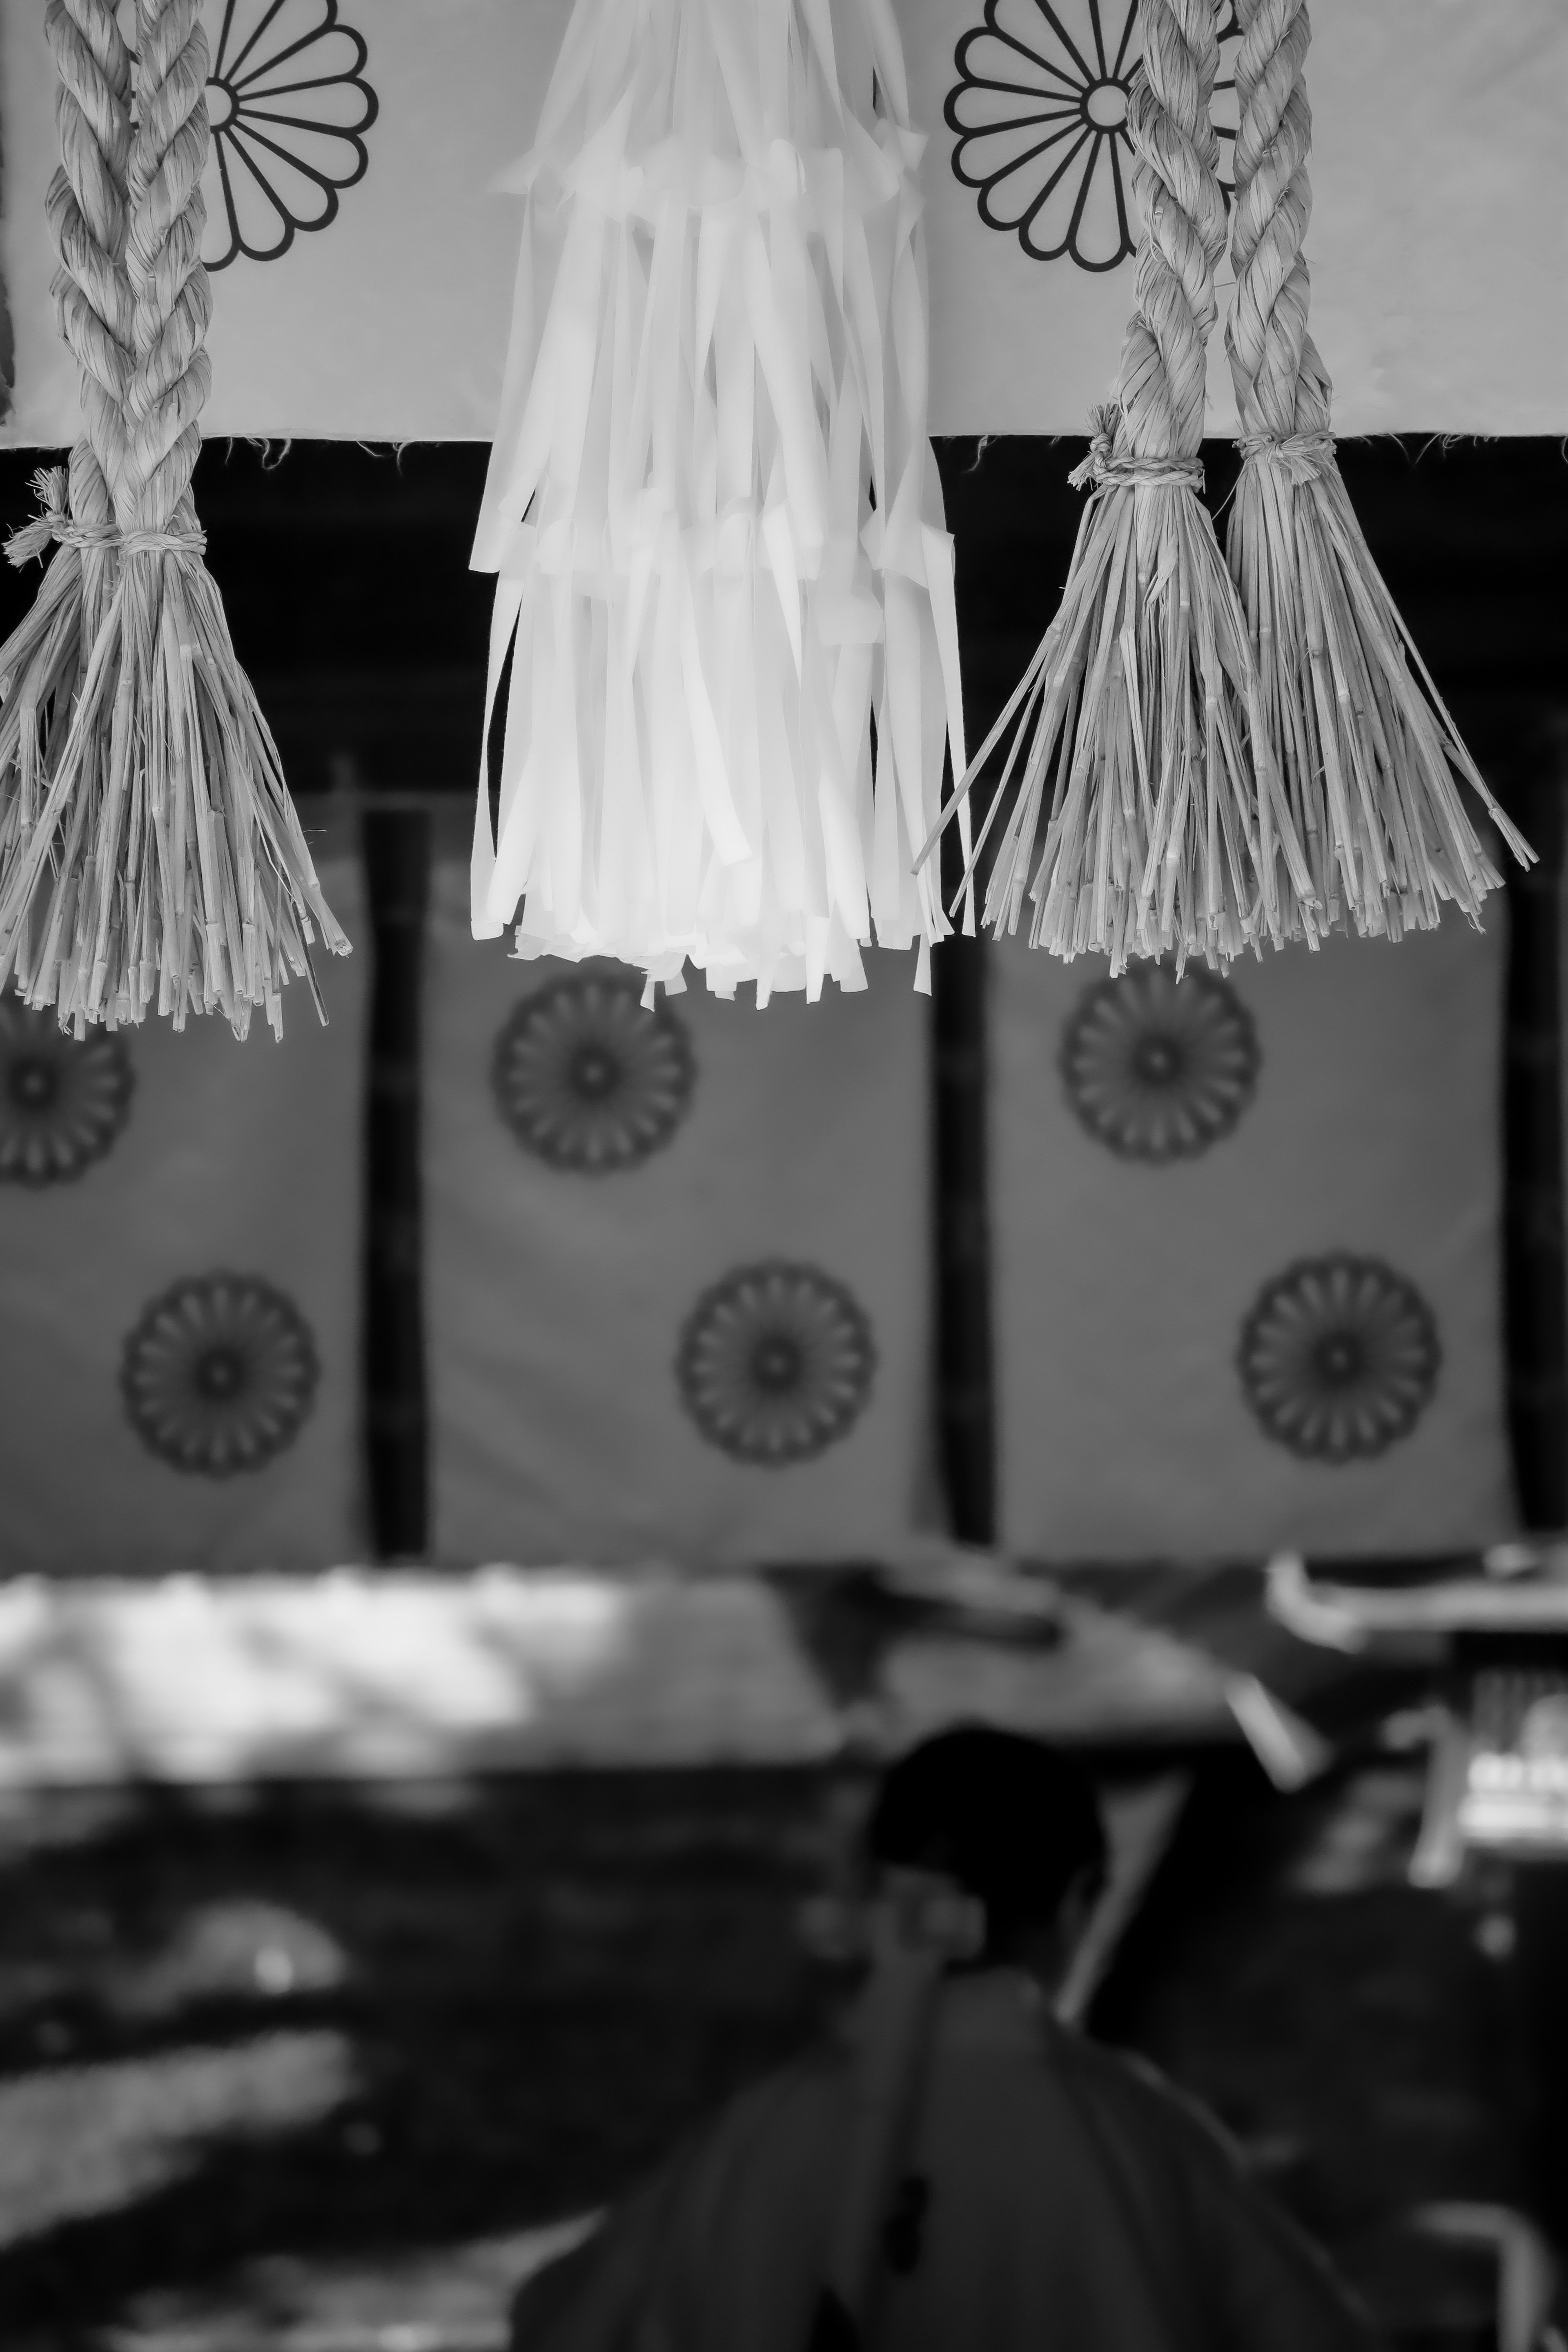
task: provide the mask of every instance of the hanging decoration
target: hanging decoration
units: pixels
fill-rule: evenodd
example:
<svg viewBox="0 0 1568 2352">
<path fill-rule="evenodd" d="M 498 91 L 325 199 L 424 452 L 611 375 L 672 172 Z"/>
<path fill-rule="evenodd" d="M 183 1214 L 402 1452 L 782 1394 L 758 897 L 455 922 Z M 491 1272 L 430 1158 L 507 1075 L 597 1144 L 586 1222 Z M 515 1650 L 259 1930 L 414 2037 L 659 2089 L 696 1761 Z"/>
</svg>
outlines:
<svg viewBox="0 0 1568 2352">
<path fill-rule="evenodd" d="M 46 25 L 58 71 L 61 163 L 47 206 L 61 264 L 55 289 L 59 329 L 80 369 L 84 431 L 65 469 L 38 476 L 41 514 L 8 543 L 15 563 L 55 548 L 37 604 L 0 654 L 0 980 L 84 1035 L 88 1023 L 140 1024 L 153 1006 L 181 1028 L 188 1012 L 221 1011 L 242 1037 L 257 1007 L 281 1034 L 280 992 L 291 975 L 304 979 L 323 1018 L 309 950 L 317 933 L 333 953 L 349 948 L 323 898 L 282 777 L 276 748 L 230 640 L 190 490 L 210 372 L 205 343 L 211 300 L 199 251 L 205 215 L 199 184 L 209 144 L 200 0 L 137 0 L 135 59 L 121 38 L 110 0 L 50 0 Z"/>
<path fill-rule="evenodd" d="M 1200 498 L 1206 341 L 1216 317 L 1215 270 L 1226 234 L 1210 104 L 1218 62 L 1214 0 L 1140 0 L 1143 52 L 1128 113 L 1135 202 L 1142 220 L 1134 301 L 1114 402 L 1095 413 L 1090 456 L 1070 478 L 1091 489 L 1059 610 L 1005 711 L 947 806 L 954 813 L 997 744 L 1013 730 L 1007 759 L 977 845 L 982 847 L 1018 777 L 987 888 L 984 919 L 999 932 L 1016 930 L 1026 890 L 1034 904 L 1030 942 L 1068 959 L 1087 950 L 1109 954 L 1114 974 L 1132 957 L 1197 954 L 1221 966 L 1250 946 L 1318 929 L 1310 878 L 1262 729 L 1244 614 Z"/>
<path fill-rule="evenodd" d="M 881 0 L 575 0 L 531 153 L 504 182 L 527 198 L 503 401 L 472 561 L 499 574 L 486 703 L 486 738 L 510 657 L 495 822 L 482 765 L 471 873 L 474 933 L 497 937 L 516 916 L 519 954 L 613 955 L 676 989 L 689 960 L 717 991 L 864 986 L 862 946 L 918 947 L 917 984 L 929 985 L 929 948 L 949 929 L 934 877 L 913 865 L 940 805 L 944 744 L 964 766 L 952 552 L 927 427 L 927 307 L 920 193 L 898 30 Z"/>
<path fill-rule="evenodd" d="M 1446 898 L 1476 921 L 1484 896 L 1501 885 L 1468 815 L 1456 777 L 1471 785 L 1515 858 L 1533 863 L 1532 854 L 1496 803 L 1454 725 L 1375 565 L 1334 462 L 1330 379 L 1308 329 L 1310 275 L 1301 250 L 1311 205 L 1307 167 L 1312 124 L 1301 73 L 1311 34 L 1305 0 L 1236 0 L 1244 35 L 1236 67 L 1240 110 L 1231 247 L 1237 289 L 1225 339 L 1238 406 L 1243 465 L 1228 530 L 1228 562 L 1242 598 L 1258 671 L 1263 746 L 1286 782 L 1293 821 L 1309 856 L 1315 898 L 1329 926 L 1398 939 L 1407 928 L 1431 929 Z"/>
</svg>

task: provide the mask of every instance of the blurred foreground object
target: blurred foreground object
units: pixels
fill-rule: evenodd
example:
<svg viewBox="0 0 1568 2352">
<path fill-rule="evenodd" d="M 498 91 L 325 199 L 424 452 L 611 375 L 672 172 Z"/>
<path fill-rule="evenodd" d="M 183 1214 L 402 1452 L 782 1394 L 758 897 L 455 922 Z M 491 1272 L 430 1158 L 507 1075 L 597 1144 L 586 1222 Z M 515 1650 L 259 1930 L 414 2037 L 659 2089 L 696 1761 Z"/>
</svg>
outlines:
<svg viewBox="0 0 1568 2352">
<path fill-rule="evenodd" d="M 281 1035 L 281 988 L 302 977 L 325 1020 L 308 951 L 317 931 L 332 953 L 349 949 L 322 897 L 264 718 L 233 650 L 189 489 L 211 371 L 204 347 L 211 302 L 199 249 L 205 212 L 200 184 L 210 136 L 205 91 L 210 65 L 198 0 L 139 0 L 134 60 L 106 0 L 51 0 L 47 22 L 57 65 L 62 161 L 47 204 L 62 265 L 56 284 L 60 331 L 80 365 L 85 432 L 64 471 L 38 476 L 41 515 L 10 541 L 14 562 L 56 547 L 37 605 L 0 654 L 0 987 L 12 975 L 28 1004 L 56 1007 L 61 1025 L 140 1024 L 153 1007 L 183 1027 L 187 1013 L 221 1010 L 241 1037 L 258 1008 Z"/>
<path fill-rule="evenodd" d="M 1568 1558 L 1563 1546 L 1510 1544 L 1486 1555 L 1476 1570 L 1419 1585 L 1336 1585 L 1310 1579 L 1299 1557 L 1282 1553 L 1268 1565 L 1268 1595 L 1271 1613 L 1301 1639 L 1354 1654 L 1413 1634 L 1444 1634 L 1451 1652 L 1445 1705 L 1435 1720 L 1426 1818 L 1411 1869 L 1416 1884 L 1442 1885 L 1458 1877 L 1467 1848 L 1493 1849 L 1517 1857 L 1568 1860 Z"/>
</svg>

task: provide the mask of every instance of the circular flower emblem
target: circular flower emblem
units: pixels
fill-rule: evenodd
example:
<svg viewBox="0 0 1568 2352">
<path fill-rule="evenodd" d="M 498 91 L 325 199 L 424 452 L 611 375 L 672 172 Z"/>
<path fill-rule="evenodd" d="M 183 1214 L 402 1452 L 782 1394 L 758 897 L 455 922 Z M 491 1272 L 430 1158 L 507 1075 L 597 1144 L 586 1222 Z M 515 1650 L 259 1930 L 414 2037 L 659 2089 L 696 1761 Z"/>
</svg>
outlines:
<svg viewBox="0 0 1568 2352">
<path fill-rule="evenodd" d="M 1260 1059 L 1252 1019 L 1231 984 L 1206 971 L 1189 968 L 1179 982 L 1166 965 L 1147 964 L 1087 989 L 1064 1032 L 1058 1064 L 1070 1104 L 1087 1131 L 1121 1158 L 1161 1163 L 1198 1155 L 1234 1129 L 1253 1095 Z"/>
<path fill-rule="evenodd" d="M 1379 1261 L 1338 1254 L 1295 1264 L 1264 1287 L 1244 1322 L 1237 1362 L 1247 1399 L 1267 1434 L 1304 1458 L 1336 1464 L 1376 1455 L 1410 1433 L 1435 1391 L 1442 1356 L 1435 1318 L 1410 1282 Z"/>
<path fill-rule="evenodd" d="M 51 1013 L 33 1011 L 16 999 L 0 999 L 0 1180 L 39 1188 L 73 1180 L 109 1151 L 128 1118 L 134 1080 L 131 1059 L 123 1039 L 96 1027 L 82 1041 L 62 1032 Z"/>
<path fill-rule="evenodd" d="M 668 1142 L 690 1107 L 696 1068 L 686 1029 L 665 1003 L 646 1010 L 637 982 L 619 975 L 568 976 L 550 982 L 520 1003 L 498 1036 L 492 1062 L 492 1086 L 500 1114 L 522 1144 L 552 1167 L 579 1173 L 605 1173 L 636 1166 Z"/>
<path fill-rule="evenodd" d="M 219 1477 L 258 1469 L 293 1443 L 311 1407 L 320 1371 L 310 1328 L 289 1297 L 260 1278 L 225 1273 L 181 1280 L 150 1304 L 125 1343 L 121 1373 L 121 1394 L 132 1423 L 149 1450 L 180 1471 Z"/>
<path fill-rule="evenodd" d="M 1086 271 L 1110 271 L 1136 248 L 1138 232 L 1130 200 L 1132 150 L 1126 128 L 1132 75 L 1141 55 L 1137 34 L 1138 0 L 985 0 L 983 23 L 963 36 L 954 55 L 959 79 L 946 100 L 945 119 L 957 138 L 952 166 L 961 184 L 978 192 L 980 215 L 990 227 L 1016 234 L 1026 254 L 1042 261 L 1068 257 Z M 1220 22 L 1221 64 L 1212 110 L 1224 156 L 1233 151 L 1236 130 L 1234 54 L 1241 34 L 1232 5 Z"/>
<path fill-rule="evenodd" d="M 213 136 L 205 184 L 208 225 L 201 257 L 209 270 L 225 268 L 240 256 L 261 261 L 277 259 L 289 249 L 297 231 L 326 227 L 338 215 L 340 192 L 363 179 L 369 161 L 363 135 L 377 119 L 378 100 L 363 76 L 368 54 L 363 37 L 339 20 L 338 0 L 225 0 L 205 94 Z"/>
<path fill-rule="evenodd" d="M 737 1269 L 700 1296 L 683 1328 L 675 1369 L 682 1402 L 704 1438 L 740 1462 L 778 1467 L 813 1458 L 847 1434 L 867 1403 L 877 1360 L 869 1320 L 847 1287 L 814 1268 L 774 1261 Z"/>
</svg>

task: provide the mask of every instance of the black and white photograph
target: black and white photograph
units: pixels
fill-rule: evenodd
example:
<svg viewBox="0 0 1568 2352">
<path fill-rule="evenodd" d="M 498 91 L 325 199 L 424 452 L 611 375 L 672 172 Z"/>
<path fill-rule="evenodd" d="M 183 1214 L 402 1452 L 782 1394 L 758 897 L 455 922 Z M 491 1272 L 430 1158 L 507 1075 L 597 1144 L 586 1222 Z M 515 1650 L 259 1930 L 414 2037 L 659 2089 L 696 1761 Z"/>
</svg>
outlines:
<svg viewBox="0 0 1568 2352">
<path fill-rule="evenodd" d="M 1568 10 L 1563 0 L 0 0 L 0 2352 L 1568 2352 Z"/>
</svg>

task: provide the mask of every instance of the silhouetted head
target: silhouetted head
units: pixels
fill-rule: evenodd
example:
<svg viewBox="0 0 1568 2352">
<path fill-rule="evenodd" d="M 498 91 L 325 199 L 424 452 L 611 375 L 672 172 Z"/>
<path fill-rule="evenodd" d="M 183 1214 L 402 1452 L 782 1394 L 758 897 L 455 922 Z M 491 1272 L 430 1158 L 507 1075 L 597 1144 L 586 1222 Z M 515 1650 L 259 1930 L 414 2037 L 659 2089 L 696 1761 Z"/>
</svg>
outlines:
<svg viewBox="0 0 1568 2352">
<path fill-rule="evenodd" d="M 1064 1927 L 1069 1909 L 1074 1929 L 1104 1883 L 1108 1847 L 1095 1790 L 1087 1775 L 1067 1755 L 1033 1738 L 977 1725 L 955 1728 L 921 1742 L 895 1764 L 883 1780 L 865 1832 L 866 1860 L 874 1871 L 931 1874 L 952 1881 L 984 1906 L 987 1924 L 982 1961 L 999 1962 L 1033 1952 Z"/>
</svg>

